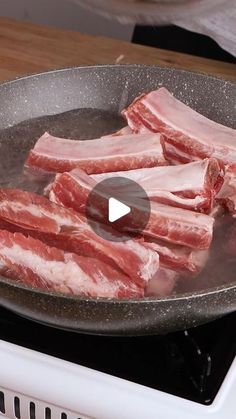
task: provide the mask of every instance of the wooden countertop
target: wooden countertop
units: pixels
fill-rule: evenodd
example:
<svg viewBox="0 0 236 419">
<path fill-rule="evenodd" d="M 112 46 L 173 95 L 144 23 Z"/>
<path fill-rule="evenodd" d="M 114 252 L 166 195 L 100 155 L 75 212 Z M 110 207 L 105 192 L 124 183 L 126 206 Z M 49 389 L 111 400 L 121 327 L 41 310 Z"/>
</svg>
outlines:
<svg viewBox="0 0 236 419">
<path fill-rule="evenodd" d="M 148 47 L 133 44 L 126 42 L 103 37 L 93 36 L 83 34 L 73 31 L 57 29 L 57 28 L 34 24 L 0 17 L 0 80 L 11 79 L 21 75 L 43 71 L 51 69 L 81 65 L 87 65 L 113 63 L 133 63 L 152 64 L 170 66 L 204 72 L 236 81 L 236 65 L 174 52 Z"/>
</svg>

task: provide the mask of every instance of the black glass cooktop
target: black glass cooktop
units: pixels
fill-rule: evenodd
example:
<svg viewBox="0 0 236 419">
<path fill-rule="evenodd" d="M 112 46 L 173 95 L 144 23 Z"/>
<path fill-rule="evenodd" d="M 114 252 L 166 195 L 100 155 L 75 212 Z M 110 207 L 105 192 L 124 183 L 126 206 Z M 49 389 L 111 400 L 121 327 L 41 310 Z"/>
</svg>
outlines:
<svg viewBox="0 0 236 419">
<path fill-rule="evenodd" d="M 24 319 L 4 309 L 0 309 L 0 339 L 4 340 L 101 371 L 156 389 L 204 404 L 209 404 L 213 401 L 236 354 L 236 333 L 235 329 L 236 313 L 230 315 L 206 325 L 183 332 L 175 333 L 164 336 L 138 337 L 133 338 L 90 336 L 50 328 Z"/>
</svg>

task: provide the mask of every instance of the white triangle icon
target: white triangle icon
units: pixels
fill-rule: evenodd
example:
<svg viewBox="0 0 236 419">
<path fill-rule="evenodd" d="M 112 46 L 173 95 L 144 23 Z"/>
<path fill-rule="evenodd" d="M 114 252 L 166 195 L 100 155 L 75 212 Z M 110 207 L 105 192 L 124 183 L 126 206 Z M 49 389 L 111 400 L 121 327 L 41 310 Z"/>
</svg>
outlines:
<svg viewBox="0 0 236 419">
<path fill-rule="evenodd" d="M 119 219 L 130 213 L 131 211 L 130 207 L 126 205 L 120 201 L 114 198 L 109 198 L 108 211 L 108 216 L 109 222 L 114 222 Z"/>
</svg>

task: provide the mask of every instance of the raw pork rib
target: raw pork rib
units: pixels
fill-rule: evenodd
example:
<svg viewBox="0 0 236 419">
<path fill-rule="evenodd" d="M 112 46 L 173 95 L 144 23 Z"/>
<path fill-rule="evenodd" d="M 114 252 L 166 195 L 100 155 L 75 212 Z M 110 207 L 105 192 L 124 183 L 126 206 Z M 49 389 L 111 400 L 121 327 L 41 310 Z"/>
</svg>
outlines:
<svg viewBox="0 0 236 419">
<path fill-rule="evenodd" d="M 143 124 L 142 120 L 140 119 L 138 115 L 135 114 L 135 112 L 133 112 L 131 108 L 129 108 L 129 112 L 126 113 L 125 111 L 122 112 L 123 114 L 126 118 L 128 125 L 133 133 L 136 134 L 140 134 L 148 132 L 153 132 L 153 131 Z"/>
<path fill-rule="evenodd" d="M 151 200 L 178 207 L 199 211 L 209 212 L 211 211 L 215 195 L 220 189 L 223 183 L 223 173 L 217 160 L 215 159 L 206 159 L 201 161 L 177 166 L 168 166 L 148 168 L 119 172 L 116 172 L 115 176 L 129 178 L 142 186 Z M 114 173 L 108 173 L 91 175 L 97 182 L 114 177 Z M 76 178 L 76 171 L 74 171 L 74 175 Z"/>
<path fill-rule="evenodd" d="M 225 176 L 224 183 L 221 189 L 217 195 L 216 196 L 216 201 L 220 204 L 224 205 L 229 211 L 232 215 L 234 218 L 236 215 L 236 174 L 230 171 L 227 171 Z"/>
<path fill-rule="evenodd" d="M 180 208 L 176 208 L 155 202 L 151 202 L 151 211 L 149 221 L 146 227 L 143 231 L 143 234 L 154 239 L 163 239 L 169 242 L 179 244 L 198 249 L 208 249 L 212 239 L 214 219 L 207 215 Z M 96 181 L 81 171 L 75 171 L 57 176 L 49 195 L 51 200 L 74 209 L 79 212 L 85 212 L 87 197 L 96 184 Z M 104 195 L 97 197 L 96 216 L 97 219 L 104 219 L 104 197 L 110 191 L 104 191 Z M 127 232 L 132 233 L 136 232 L 132 223 L 134 217 L 130 217 L 124 227 Z M 141 214 L 147 209 L 143 209 L 143 202 L 141 198 L 136 206 Z M 134 208 L 133 202 L 131 205 Z"/>
<path fill-rule="evenodd" d="M 88 197 L 90 193 L 97 184 L 97 182 L 90 176 L 89 176 L 83 171 L 79 169 L 75 169 L 70 172 L 66 172 L 61 174 L 57 174 L 54 181 L 50 185 L 46 187 L 45 192 L 49 197 L 50 201 L 62 206 L 73 209 L 78 212 L 84 215 L 86 214 L 86 206 Z M 93 217 L 99 220 L 104 220 L 104 213 L 105 209 L 104 205 L 107 206 L 106 198 L 108 197 L 105 192 L 105 195 L 97 197 L 96 212 Z M 104 196 L 105 198 L 105 204 L 104 201 Z"/>
<path fill-rule="evenodd" d="M 43 197 L 29 192 L 11 189 L 0 189 L 0 227 L 1 225 L 1 220 L 10 224 L 10 232 L 15 225 L 15 231 L 21 231 L 41 240 L 51 246 L 62 248 L 63 250 L 101 259 L 103 261 L 117 267 L 132 278 L 132 280 L 143 286 L 156 272 L 159 266 L 159 257 L 156 252 L 151 250 L 131 239 L 124 242 L 108 241 L 97 235 L 90 226 L 85 218 L 68 209 L 61 207 L 52 203 Z M 101 232 L 106 231 L 104 237 L 110 234 L 111 238 L 118 234 L 112 229 L 98 224 Z"/>
<path fill-rule="evenodd" d="M 0 189 L 0 222 L 3 220 L 20 227 L 21 228 L 30 229 L 45 233 L 53 233 L 58 234 L 62 232 L 69 233 L 73 231 L 80 220 L 75 213 L 59 206 L 53 205 L 50 201 L 43 197 L 34 193 L 15 189 Z"/>
<path fill-rule="evenodd" d="M 173 291 L 177 280 L 179 276 L 180 275 L 176 272 L 161 266 L 157 272 L 149 282 L 145 293 L 146 296 L 150 296 L 160 297 L 170 295 Z"/>
<path fill-rule="evenodd" d="M 190 247 L 201 250 L 208 249 L 212 241 L 214 220 L 211 216 L 204 214 L 197 213 L 192 211 L 180 208 L 176 209 L 176 208 L 155 202 L 151 202 L 151 211 L 149 221 L 146 227 L 143 231 L 143 235 L 155 239 L 163 239 L 171 243 L 174 243 Z M 133 232 L 132 227 L 132 221 L 130 226 L 127 225 L 126 232 Z M 140 209 L 142 208 L 142 204 L 140 202 Z"/>
<path fill-rule="evenodd" d="M 104 297 L 127 298 L 141 296 L 143 295 L 143 290 L 135 284 L 131 282 L 127 276 L 99 260 L 76 255 L 72 253 L 68 253 L 46 245 L 40 241 L 19 233 L 12 233 L 5 231 L 0 231 L 0 272 L 8 276 L 13 279 L 17 279 L 24 283 L 35 287 L 62 292 L 69 294 L 75 294 L 96 297 Z"/>
<path fill-rule="evenodd" d="M 136 118 L 138 122 L 137 124 L 138 130 L 140 122 L 154 132 L 159 132 L 165 135 L 165 143 L 174 147 L 175 150 L 179 150 L 178 160 L 183 162 L 206 158 L 207 157 L 214 157 L 226 164 L 235 164 L 236 169 L 236 130 L 222 125 L 212 121 L 195 111 L 175 98 L 164 88 L 139 96 L 123 113 L 127 118 L 133 122 L 131 128 L 135 130 Z M 166 148 L 167 158 L 176 158 L 177 155 L 169 154 L 170 149 Z M 181 153 L 183 153 L 183 158 L 181 161 Z"/>
<path fill-rule="evenodd" d="M 152 133 L 134 136 L 130 135 L 114 136 L 92 140 L 76 141 L 54 137 L 46 132 L 37 142 L 34 148 L 30 152 L 26 163 L 26 167 L 36 168 L 51 172 L 62 172 L 69 171 L 75 168 L 80 168 L 84 170 L 89 174 L 113 171 L 134 169 L 142 167 L 149 167 L 166 164 L 163 154 L 160 135 Z"/>
<path fill-rule="evenodd" d="M 156 241 L 150 239 L 150 241 L 145 241 L 146 245 L 154 250 L 156 250 L 159 255 L 161 265 L 170 269 L 187 273 L 198 274 L 204 267 L 208 259 L 209 254 L 209 250 L 195 250 L 188 247 L 175 245 L 168 243 L 168 244 L 160 240 L 154 240 Z"/>
</svg>

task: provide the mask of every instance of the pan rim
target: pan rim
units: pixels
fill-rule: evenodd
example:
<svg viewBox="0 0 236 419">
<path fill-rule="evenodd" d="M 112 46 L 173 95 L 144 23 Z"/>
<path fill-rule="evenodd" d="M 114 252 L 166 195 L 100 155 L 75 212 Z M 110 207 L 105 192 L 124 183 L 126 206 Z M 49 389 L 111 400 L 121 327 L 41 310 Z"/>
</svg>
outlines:
<svg viewBox="0 0 236 419">
<path fill-rule="evenodd" d="M 219 81 L 223 81 L 229 84 L 236 86 L 236 80 L 228 79 L 222 76 L 218 75 L 209 74 L 205 72 L 201 71 L 188 70 L 183 68 L 174 67 L 174 66 L 139 64 L 99 64 L 95 65 L 83 65 L 68 67 L 61 67 L 40 72 L 37 72 L 18 76 L 12 79 L 7 79 L 0 82 L 0 87 L 17 82 L 21 80 L 35 78 L 45 76 L 49 74 L 54 74 L 83 69 L 87 70 L 96 69 L 100 69 L 109 67 L 110 68 L 124 68 L 151 69 L 155 69 L 171 71 L 185 73 L 209 78 L 210 79 Z"/>
<path fill-rule="evenodd" d="M 55 297 L 65 300 L 71 300 L 75 302 L 92 303 L 105 303 L 111 305 L 117 304 L 121 305 L 142 303 L 141 304 L 161 302 L 175 303 L 177 301 L 185 301 L 192 300 L 196 298 L 203 298 L 207 296 L 220 294 L 236 289 L 236 282 L 232 282 L 227 284 L 227 288 L 223 285 L 207 289 L 208 291 L 204 290 L 197 292 L 193 292 L 179 293 L 179 294 L 162 297 L 147 297 L 127 299 L 120 299 L 101 297 L 84 297 L 80 295 L 70 295 L 53 291 L 49 291 L 38 288 L 31 287 L 22 283 L 15 282 L 13 280 L 0 276 L 0 284 L 4 284 L 14 288 L 26 291 L 35 293 L 42 297 L 46 296 Z"/>
<path fill-rule="evenodd" d="M 71 300 L 75 302 L 100 303 L 100 304 L 105 303 L 111 305 L 118 305 L 135 304 L 139 303 L 144 304 L 148 303 L 173 302 L 185 300 L 186 301 L 211 295 L 224 293 L 231 290 L 236 289 L 236 281 L 225 285 L 213 287 L 206 290 L 191 292 L 179 293 L 179 294 L 162 297 L 147 297 L 131 299 L 120 299 L 100 297 L 85 297 L 78 295 L 69 295 L 52 291 L 43 290 L 25 285 L 6 278 L 0 275 L 0 284 L 4 284 L 17 289 L 35 293 L 42 297 L 47 296 L 58 297 L 61 299 Z M 96 65 L 84 65 L 51 69 L 46 71 L 38 72 L 30 74 L 22 75 L 13 79 L 5 80 L 0 83 L 0 89 L 21 81 L 21 80 L 32 79 L 59 73 L 83 70 L 100 69 L 107 68 L 113 69 L 120 68 L 151 69 L 155 70 L 155 69 L 178 72 L 184 74 L 190 74 L 226 83 L 236 87 L 236 81 L 219 76 L 217 76 L 203 72 L 189 70 L 169 66 L 138 64 L 98 64 Z"/>
</svg>

